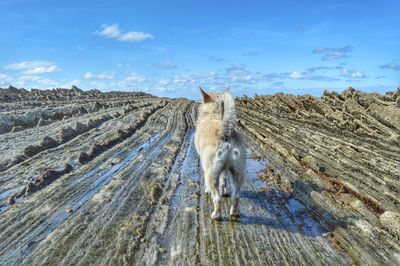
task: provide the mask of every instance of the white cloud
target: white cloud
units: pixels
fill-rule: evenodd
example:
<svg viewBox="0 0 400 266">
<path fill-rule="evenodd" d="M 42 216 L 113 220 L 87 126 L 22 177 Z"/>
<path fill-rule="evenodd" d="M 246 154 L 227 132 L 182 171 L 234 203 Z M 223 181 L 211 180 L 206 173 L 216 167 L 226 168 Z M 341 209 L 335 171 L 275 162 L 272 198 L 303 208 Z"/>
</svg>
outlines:
<svg viewBox="0 0 400 266">
<path fill-rule="evenodd" d="M 142 41 L 154 39 L 154 36 L 148 33 L 136 31 L 132 31 L 124 32 L 120 29 L 118 24 L 115 23 L 110 25 L 104 24 L 102 25 L 100 29 L 94 32 L 94 35 L 102 36 L 108 38 L 112 38 L 120 41 L 127 42 L 140 42 Z"/>
<path fill-rule="evenodd" d="M 98 30 L 93 34 L 97 35 L 102 36 L 109 38 L 116 38 L 120 36 L 121 32 L 119 28 L 119 25 L 114 23 L 115 24 L 110 25 L 104 24 L 102 25 L 100 30 Z"/>
<path fill-rule="evenodd" d="M 190 90 L 196 90 L 200 86 L 204 86 L 208 89 L 220 89 L 227 85 L 227 81 L 225 77 L 223 77 L 218 74 L 214 72 L 207 72 L 205 73 L 195 73 L 183 75 L 176 75 L 172 77 L 166 78 L 161 79 L 155 84 L 154 89 L 160 92 L 168 92 Z"/>
<path fill-rule="evenodd" d="M 9 84 L 12 80 L 12 78 L 10 76 L 3 74 L 0 73 L 0 85 L 9 85 Z"/>
<path fill-rule="evenodd" d="M 342 76 L 348 78 L 364 78 L 368 77 L 361 71 L 359 71 L 352 69 L 348 69 L 344 68 L 341 73 Z"/>
<path fill-rule="evenodd" d="M 301 72 L 293 71 L 293 72 L 289 74 L 290 78 L 295 79 L 299 79 L 303 78 L 303 74 Z"/>
<path fill-rule="evenodd" d="M 104 72 L 100 72 L 102 73 L 95 74 L 91 72 L 86 72 L 83 77 L 85 78 L 83 79 L 99 79 L 106 80 L 106 79 L 110 80 L 115 78 L 115 72 L 110 71 L 106 71 Z"/>
<path fill-rule="evenodd" d="M 41 79 L 39 76 L 29 75 L 23 75 L 25 76 L 20 76 L 18 80 L 23 83 L 28 82 L 33 82 L 37 81 Z"/>
<path fill-rule="evenodd" d="M 115 73 L 113 72 L 101 72 L 103 73 L 99 73 L 97 76 L 98 79 L 114 79 L 115 75 Z"/>
<path fill-rule="evenodd" d="M 80 84 L 81 83 L 80 80 L 72 80 L 62 79 L 59 84 L 58 86 L 64 88 L 69 88 L 73 86 L 74 85 L 76 86 Z"/>
<path fill-rule="evenodd" d="M 93 81 L 89 83 L 91 84 L 90 85 L 97 89 L 104 89 L 106 88 L 104 83 L 103 82 Z"/>
<path fill-rule="evenodd" d="M 34 74 L 51 73 L 57 72 L 62 70 L 55 65 L 51 65 L 49 66 L 43 66 L 30 69 L 22 72 L 27 75 Z"/>
<path fill-rule="evenodd" d="M 129 63 L 118 63 L 116 66 L 120 68 L 124 67 L 127 68 L 131 67 L 131 64 Z"/>
<path fill-rule="evenodd" d="M 148 80 L 146 77 L 140 74 L 133 72 L 132 72 L 127 75 L 121 80 L 118 80 L 107 84 L 108 88 L 123 90 L 139 89 L 144 91 L 147 90 L 141 87 L 143 86 L 137 87 L 140 85 L 144 82 L 147 82 Z M 106 84 L 93 83 L 92 85 L 96 85 L 97 87 L 106 86 L 107 85 Z"/>
<path fill-rule="evenodd" d="M 34 61 L 25 61 L 18 63 L 14 63 L 6 66 L 5 68 L 7 69 L 18 70 L 22 70 L 23 75 L 29 75 L 47 73 L 51 73 L 61 71 L 61 68 L 60 68 L 56 65 L 50 62 L 42 60 L 36 60 Z"/>
<path fill-rule="evenodd" d="M 90 72 L 86 72 L 84 75 L 84 79 L 92 79 L 94 76 L 94 74 Z"/>
<path fill-rule="evenodd" d="M 39 76 L 31 75 L 24 75 L 19 77 L 15 80 L 15 84 L 20 87 L 23 87 L 28 84 L 32 87 L 32 86 L 36 87 L 45 88 L 52 88 L 60 85 L 60 82 L 58 81 L 47 78 L 43 78 Z M 45 87 L 42 86 L 44 85 Z"/>
<path fill-rule="evenodd" d="M 225 61 L 225 59 L 221 57 L 211 56 L 209 58 L 210 61 L 217 62 L 221 62 Z"/>
<path fill-rule="evenodd" d="M 242 64 L 240 65 L 233 65 L 230 67 L 226 69 L 226 72 L 232 82 L 248 82 L 253 80 L 253 76 L 251 72 L 243 65 Z"/>
<path fill-rule="evenodd" d="M 50 86 L 58 86 L 60 83 L 57 81 L 51 79 L 45 78 L 47 79 L 40 79 L 36 81 L 39 84 Z"/>
<path fill-rule="evenodd" d="M 379 66 L 380 68 L 387 69 L 400 70 L 400 64 L 393 63 L 390 63 L 386 64 Z"/>
<path fill-rule="evenodd" d="M 322 59 L 325 60 L 334 60 L 349 57 L 347 53 L 351 53 L 353 51 L 353 47 L 351 45 L 347 45 L 341 48 L 335 48 L 319 47 L 314 49 L 313 52 L 313 53 L 317 54 L 321 54 L 323 55 Z"/>
<path fill-rule="evenodd" d="M 289 79 L 294 80 L 303 80 L 324 81 L 337 81 L 340 79 L 326 75 L 318 75 L 314 74 L 317 68 L 309 68 L 305 71 L 301 72 L 297 71 L 289 72 L 270 73 L 263 75 L 264 79 L 269 80 L 285 80 Z"/>
<path fill-rule="evenodd" d="M 125 81 L 134 82 L 142 82 L 146 81 L 146 77 L 137 73 L 133 72 L 131 72 L 131 73 L 127 75 L 124 79 Z"/>
<path fill-rule="evenodd" d="M 252 50 L 250 51 L 245 52 L 241 55 L 246 56 L 255 56 L 259 55 L 259 52 Z"/>
<path fill-rule="evenodd" d="M 159 64 L 153 64 L 153 67 L 161 69 L 172 69 L 177 67 L 176 64 L 173 63 L 169 61 L 167 61 L 167 62 Z"/>
<path fill-rule="evenodd" d="M 39 76 L 31 75 L 23 75 L 13 79 L 11 78 L 9 82 L 10 83 L 12 83 L 19 87 L 26 87 L 26 86 L 38 88 L 43 89 L 49 89 L 57 87 L 66 88 L 68 88 L 72 86 L 72 85 L 76 85 L 80 84 L 80 80 L 70 80 L 66 79 L 56 80 L 48 78 L 43 78 Z M 1 75 L 0 77 L 0 85 L 1 83 Z"/>
<path fill-rule="evenodd" d="M 123 41 L 127 41 L 138 42 L 146 40 L 154 39 L 154 36 L 148 33 L 132 31 L 131 32 L 127 32 L 123 34 L 121 34 L 118 38 L 118 40 Z"/>
</svg>

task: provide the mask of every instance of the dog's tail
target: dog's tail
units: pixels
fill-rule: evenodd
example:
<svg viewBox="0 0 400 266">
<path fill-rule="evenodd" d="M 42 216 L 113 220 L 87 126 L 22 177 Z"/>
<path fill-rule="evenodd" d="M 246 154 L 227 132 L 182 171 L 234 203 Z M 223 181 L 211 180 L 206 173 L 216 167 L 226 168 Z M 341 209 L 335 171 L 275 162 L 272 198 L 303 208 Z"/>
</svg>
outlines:
<svg viewBox="0 0 400 266">
<path fill-rule="evenodd" d="M 235 102 L 233 96 L 228 92 L 226 91 L 222 93 L 222 111 L 223 129 L 223 133 L 222 137 L 226 140 L 230 138 L 233 135 L 236 122 Z"/>
</svg>

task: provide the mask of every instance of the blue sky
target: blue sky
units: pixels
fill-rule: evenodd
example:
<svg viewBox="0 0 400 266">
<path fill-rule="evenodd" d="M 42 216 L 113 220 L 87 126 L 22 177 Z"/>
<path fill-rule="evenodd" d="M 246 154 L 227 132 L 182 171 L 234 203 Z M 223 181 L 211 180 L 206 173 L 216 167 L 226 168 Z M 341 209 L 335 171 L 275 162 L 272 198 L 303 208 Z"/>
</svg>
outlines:
<svg viewBox="0 0 400 266">
<path fill-rule="evenodd" d="M 96 88 L 104 91 L 117 90 L 139 90 L 162 96 L 198 98 L 198 85 L 208 90 L 218 90 L 229 86 L 235 95 L 249 95 L 282 92 L 297 94 L 309 93 L 318 96 L 326 89 L 341 91 L 350 85 L 366 91 L 383 92 L 396 89 L 400 84 L 400 1 L 233 1 L 99 1 L 1 0 L 0 5 L 0 87 L 12 86 L 28 88 L 69 87 L 73 84 L 84 89 Z"/>
</svg>

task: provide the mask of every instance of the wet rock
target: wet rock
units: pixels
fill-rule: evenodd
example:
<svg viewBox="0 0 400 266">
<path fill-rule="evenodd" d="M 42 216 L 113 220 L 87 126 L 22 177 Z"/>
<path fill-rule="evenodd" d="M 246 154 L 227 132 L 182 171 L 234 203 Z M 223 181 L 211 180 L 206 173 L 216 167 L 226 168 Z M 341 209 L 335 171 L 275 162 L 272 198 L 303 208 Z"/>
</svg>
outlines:
<svg viewBox="0 0 400 266">
<path fill-rule="evenodd" d="M 400 144 L 400 134 L 392 134 L 389 138 L 388 140 L 393 143 L 396 144 Z"/>
<path fill-rule="evenodd" d="M 80 107 L 78 113 L 79 115 L 83 115 L 88 113 L 87 109 L 84 107 Z"/>
<path fill-rule="evenodd" d="M 20 163 L 26 159 L 27 158 L 23 155 L 18 155 L 16 156 L 10 160 L 8 164 L 7 163 L 7 168 L 9 168 L 15 165 Z"/>
<path fill-rule="evenodd" d="M 80 164 L 84 164 L 88 162 L 89 160 L 90 162 L 90 158 L 89 156 L 86 152 L 80 151 L 78 157 L 78 161 Z"/>
<path fill-rule="evenodd" d="M 12 127 L 11 133 L 12 132 L 17 132 L 25 130 L 24 129 L 24 127 L 20 126 L 16 126 Z"/>
<path fill-rule="evenodd" d="M 162 194 L 162 189 L 158 183 L 157 183 L 153 185 L 150 191 L 150 201 L 153 205 L 154 204 L 158 201 Z"/>
<path fill-rule="evenodd" d="M 58 135 L 62 142 L 65 142 L 71 139 L 77 135 L 77 132 L 75 130 L 70 127 L 64 127 L 58 134 Z"/>
<path fill-rule="evenodd" d="M 56 99 L 56 97 L 52 95 L 49 95 L 45 96 L 45 99 L 49 101 L 55 101 Z"/>
<path fill-rule="evenodd" d="M 385 211 L 380 217 L 380 221 L 383 227 L 384 227 L 390 232 L 400 237 L 400 214 L 392 211 Z"/>
<path fill-rule="evenodd" d="M 90 158 L 94 158 L 95 157 L 103 151 L 103 145 L 100 143 L 96 142 L 94 143 L 90 146 L 88 151 L 88 155 Z"/>
<path fill-rule="evenodd" d="M 0 123 L 0 134 L 2 134 L 10 132 L 12 129 L 13 128 L 9 125 L 5 123 Z"/>
<path fill-rule="evenodd" d="M 85 132 L 83 131 L 87 130 L 87 126 L 77 121 L 76 121 L 74 125 L 74 128 L 73 129 L 78 132 Z"/>
<path fill-rule="evenodd" d="M 45 126 L 47 124 L 44 118 L 41 117 L 38 121 L 37 126 L 38 127 Z"/>
<path fill-rule="evenodd" d="M 241 223 L 213 225 L 209 220 L 213 201 L 202 194 L 204 187 L 198 158 L 189 132 L 193 132 L 197 114 L 197 104 L 173 99 L 165 100 L 166 108 L 154 114 L 156 104 L 136 97 L 134 106 L 122 97 L 104 93 L 83 91 L 78 94 L 68 90 L 28 92 L 30 96 L 42 99 L 49 93 L 60 99 L 68 99 L 68 103 L 31 101 L 34 108 L 46 108 L 46 120 L 55 112 L 77 116 L 80 104 L 90 107 L 96 101 L 114 109 L 86 115 L 80 121 L 92 119 L 99 125 L 107 119 L 113 119 L 112 123 L 93 129 L 72 141 L 0 174 L 2 182 L 31 182 L 18 197 L 42 188 L 49 179 L 47 192 L 32 196 L 17 207 L 1 213 L 2 255 L 12 264 L 20 262 L 27 264 L 44 260 L 47 264 L 56 265 L 66 261 L 97 264 L 103 254 L 110 256 L 110 263 L 145 264 L 154 259 L 158 264 L 179 263 L 194 264 L 199 261 L 205 264 L 216 264 L 221 257 L 228 264 L 234 264 L 236 257 L 245 258 L 247 264 L 255 264 L 260 261 L 272 264 L 289 264 L 293 261 L 303 264 L 322 265 L 328 263 L 340 265 L 360 264 L 395 265 L 399 248 L 397 235 L 385 233 L 379 217 L 387 210 L 398 211 L 398 161 L 399 147 L 389 138 L 398 133 L 398 110 L 393 93 L 382 99 L 373 95 L 368 99 L 355 90 L 347 96 L 327 93 L 320 99 L 308 96 L 257 96 L 257 104 L 251 99 L 237 104 L 240 121 L 237 125 L 245 135 L 250 149 L 255 145 L 271 171 L 265 179 L 257 180 L 255 172 L 249 172 L 243 189 L 241 207 L 243 218 Z M 90 159 L 88 154 L 79 155 L 80 151 L 86 151 L 95 140 L 99 144 L 96 153 L 107 150 L 107 156 L 77 169 L 77 178 L 63 178 L 60 183 L 50 176 L 42 180 L 36 178 L 43 172 L 42 167 L 51 167 L 57 176 L 72 171 L 72 167 L 62 165 L 72 157 Z M 25 134 L 10 134 L 4 137 L 19 137 L 11 146 L 19 148 L 14 154 L 5 154 L 12 159 L 25 147 L 34 144 L 48 134 L 57 141 L 54 133 L 69 125 L 79 134 L 79 127 L 73 126 L 75 119 L 69 119 L 68 124 L 59 122 L 29 131 L 35 134 L 32 143 L 24 142 Z M 260 243 L 286 243 L 275 250 L 252 242 L 251 249 L 244 248 L 242 239 L 255 239 Z M 155 139 L 151 146 L 136 154 L 135 147 L 156 132 L 160 132 L 162 137 Z M 295 195 L 304 206 L 301 211 L 288 208 L 286 201 Z M 204 238 L 209 246 L 229 246 L 216 251 L 211 249 L 204 253 L 198 243 Z M 59 223 L 58 214 L 70 213 L 67 208 L 73 206 L 72 212 L 80 214 Z M 9 97 L 18 104 L 16 108 L 28 110 L 27 102 L 20 101 L 28 96 Z M 226 241 L 227 233 L 238 246 L 233 248 L 239 252 L 234 259 L 229 253 L 232 249 Z M 223 202 L 222 216 L 228 221 L 230 200 Z M 26 236 L 22 247 L 10 229 L 16 229 L 19 236 Z M 82 246 L 91 253 L 89 257 L 76 252 L 76 246 Z M 14 250 L 26 251 L 27 243 L 36 250 L 27 256 Z M 33 238 L 39 235 L 45 237 L 38 248 Z M 257 194 L 262 182 L 268 189 L 266 193 Z M 121 158 L 121 167 L 109 167 L 118 163 L 110 158 Z M 102 224 L 103 234 L 96 234 L 97 224 Z M 309 155 L 301 164 L 292 163 L 292 157 L 299 161 Z M 323 238 L 326 229 L 330 232 L 331 239 Z M 115 115 L 101 117 L 118 111 L 121 115 L 118 119 Z M 122 108 L 136 110 L 123 115 Z M 331 179 L 343 181 L 334 183 L 330 189 L 329 183 Z M 52 230 L 42 230 L 50 222 Z M 375 200 L 367 199 L 363 195 L 370 195 Z M 388 109 L 393 116 L 387 118 Z M 173 167 L 173 174 L 166 173 Z M 133 134 L 133 138 L 121 142 Z M 243 234 L 234 234 L 238 229 Z M 60 108 L 63 103 L 69 107 Z M 4 159 L 0 164 L 10 162 Z M 187 253 L 187 247 L 193 251 Z"/>
<path fill-rule="evenodd" d="M 109 116 L 111 115 L 106 114 L 101 116 L 101 121 L 103 121 L 103 122 L 108 120 L 113 117 Z"/>
<path fill-rule="evenodd" d="M 74 84 L 71 88 L 72 91 L 75 92 L 76 95 L 81 95 L 79 94 L 83 93 L 83 90 L 82 90 L 76 86 Z"/>
<path fill-rule="evenodd" d="M 87 126 L 90 128 L 96 127 L 97 126 L 97 122 L 95 120 L 91 119 L 90 118 L 87 122 Z"/>
<path fill-rule="evenodd" d="M 92 112 L 96 112 L 100 110 L 102 107 L 102 105 L 98 102 L 97 101 L 93 104 L 92 108 Z"/>
<path fill-rule="evenodd" d="M 326 168 L 324 164 L 319 164 L 319 172 L 324 173 L 326 170 Z"/>
<path fill-rule="evenodd" d="M 64 113 L 60 112 L 55 112 L 52 116 L 51 118 L 54 120 L 62 120 L 64 117 Z"/>
<path fill-rule="evenodd" d="M 48 169 L 35 181 L 35 184 L 39 185 L 40 187 L 44 187 L 46 186 L 55 180 L 59 177 L 65 172 L 61 171 L 60 171 Z"/>
<path fill-rule="evenodd" d="M 347 89 L 342 92 L 342 95 L 346 98 L 351 98 L 355 91 L 355 89 L 351 87 L 348 87 Z"/>
<path fill-rule="evenodd" d="M 49 149 L 57 146 L 58 144 L 58 142 L 52 138 L 48 136 L 45 136 L 42 140 L 40 144 L 40 146 L 41 146 L 45 149 Z"/>
<path fill-rule="evenodd" d="M 400 98 L 400 87 L 398 88 L 397 89 L 397 90 L 393 92 L 393 95 L 392 96 L 395 101 L 399 96 Z"/>
<path fill-rule="evenodd" d="M 74 169 L 70 164 L 66 163 L 64 165 L 64 173 L 66 174 L 72 172 Z"/>
<path fill-rule="evenodd" d="M 15 194 L 10 195 L 7 199 L 6 202 L 7 205 L 11 205 L 15 204 Z"/>
<path fill-rule="evenodd" d="M 372 212 L 367 208 L 363 202 L 357 199 L 350 202 L 350 205 L 356 210 L 370 221 L 376 223 L 377 221 L 377 219 L 373 212 Z"/>
<path fill-rule="evenodd" d="M 71 208 L 67 208 L 66 211 L 68 214 L 72 214 L 73 213 L 73 209 Z"/>
<path fill-rule="evenodd" d="M 120 140 L 122 140 L 128 137 L 129 136 L 129 132 L 126 131 L 121 129 L 118 129 L 115 137 Z"/>
<path fill-rule="evenodd" d="M 34 156 L 35 155 L 41 151 L 42 151 L 42 148 L 40 146 L 36 145 L 31 145 L 27 146 L 24 150 L 24 155 L 29 158 L 30 157 Z"/>
<path fill-rule="evenodd" d="M 25 186 L 24 193 L 26 195 L 28 195 L 33 193 L 39 190 L 39 186 L 36 184 L 32 182 L 27 182 L 29 183 Z"/>
<path fill-rule="evenodd" d="M 319 171 L 319 167 L 317 162 L 315 158 L 312 156 L 309 155 L 305 156 L 305 157 L 301 159 L 301 162 L 309 167 L 315 171 Z"/>
</svg>

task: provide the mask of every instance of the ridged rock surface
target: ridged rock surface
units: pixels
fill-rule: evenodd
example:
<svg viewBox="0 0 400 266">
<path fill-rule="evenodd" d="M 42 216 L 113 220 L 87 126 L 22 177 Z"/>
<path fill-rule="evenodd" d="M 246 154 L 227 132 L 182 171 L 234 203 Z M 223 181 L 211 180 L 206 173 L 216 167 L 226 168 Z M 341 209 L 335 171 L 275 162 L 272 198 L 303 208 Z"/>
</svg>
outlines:
<svg viewBox="0 0 400 266">
<path fill-rule="evenodd" d="M 400 265 L 399 222 L 400 204 L 400 108 L 397 102 L 400 90 L 382 95 L 365 93 L 349 88 L 342 93 L 325 91 L 321 98 L 280 94 L 275 95 L 237 98 L 238 128 L 247 139 L 247 179 L 242 192 L 240 220 L 235 222 L 228 220 L 229 198 L 223 198 L 223 222 L 210 220 L 211 200 L 204 192 L 202 175 L 193 140 L 198 103 L 184 99 L 159 98 L 143 93 L 83 91 L 78 88 L 28 91 L 12 88 L 0 89 L 0 265 L 194 265 Z"/>
</svg>

